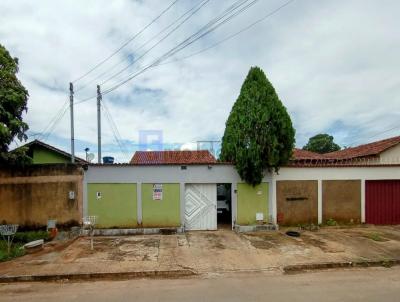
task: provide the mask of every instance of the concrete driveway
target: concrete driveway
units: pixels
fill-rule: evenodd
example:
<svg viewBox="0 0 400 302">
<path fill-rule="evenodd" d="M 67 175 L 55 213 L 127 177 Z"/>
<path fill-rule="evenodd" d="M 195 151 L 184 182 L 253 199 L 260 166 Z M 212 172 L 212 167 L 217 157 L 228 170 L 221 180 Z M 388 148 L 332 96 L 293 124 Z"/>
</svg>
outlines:
<svg viewBox="0 0 400 302">
<path fill-rule="evenodd" d="M 189 269 L 199 273 L 208 273 L 255 270 L 273 270 L 289 265 L 329 262 L 396 259 L 400 257 L 400 226 L 392 227 L 365 227 L 341 229 L 331 228 L 324 228 L 315 232 L 305 231 L 297 238 L 287 236 L 284 229 L 278 232 L 263 232 L 239 234 L 226 229 L 204 232 L 189 232 L 184 234 L 164 235 L 146 235 L 111 237 L 95 237 L 94 251 L 90 251 L 90 243 L 88 238 L 79 238 L 65 248 L 57 249 L 47 249 L 36 254 L 27 255 L 9 262 L 0 263 L 0 276 L 7 276 L 41 274 L 64 274 L 106 272 L 147 271 L 178 270 Z"/>
</svg>

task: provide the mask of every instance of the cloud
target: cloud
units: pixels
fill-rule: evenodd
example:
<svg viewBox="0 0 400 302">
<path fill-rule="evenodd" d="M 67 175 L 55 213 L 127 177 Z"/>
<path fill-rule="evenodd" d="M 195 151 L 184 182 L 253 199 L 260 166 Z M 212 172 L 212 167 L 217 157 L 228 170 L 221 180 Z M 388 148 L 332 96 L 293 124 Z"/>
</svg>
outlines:
<svg viewBox="0 0 400 302">
<path fill-rule="evenodd" d="M 172 146 L 199 140 L 216 140 L 222 137 L 226 120 L 250 66 L 257 65 L 263 68 L 292 117 L 296 130 L 297 145 L 302 146 L 310 136 L 323 132 L 330 132 L 341 145 L 350 145 L 397 134 L 399 129 L 376 135 L 397 125 L 400 112 L 400 80 L 398 76 L 400 41 L 397 36 L 400 22 L 396 14 L 400 8 L 399 1 L 352 1 L 306 1 L 295 1 L 264 22 L 219 46 L 188 59 L 152 68 L 103 98 L 117 126 L 126 147 L 131 154 L 138 148 L 138 131 L 149 129 L 163 130 L 164 142 Z M 19 77 L 30 93 L 29 110 L 26 119 L 34 132 L 41 132 L 56 113 L 68 100 L 68 83 L 84 73 L 110 54 L 142 28 L 163 9 L 159 1 L 65 1 L 45 1 L 37 2 L 4 0 L 0 4 L 1 17 L 0 40 L 12 54 L 20 59 Z M 174 7 L 119 53 L 88 77 L 75 83 L 76 90 L 92 80 L 91 85 L 75 94 L 77 101 L 96 95 L 96 85 L 140 56 L 154 41 L 137 51 L 140 46 L 198 2 L 179 1 Z M 228 6 L 225 1 L 211 1 L 196 14 L 155 48 L 120 75 L 120 80 L 139 70 L 183 40 Z M 179 59 L 210 45 L 235 32 L 284 3 L 276 0 L 265 2 L 261 1 L 244 13 L 205 38 L 198 41 L 170 60 Z M 96 99 L 75 106 L 75 134 L 79 143 L 76 149 L 81 155 L 86 145 L 95 151 L 97 139 Z M 69 112 L 67 111 L 47 141 L 69 151 Z M 115 140 L 105 113 L 103 110 L 103 149 L 121 161 L 125 160 Z M 110 81 L 101 86 L 104 92 L 119 81 Z M 103 76 L 95 79 L 116 64 L 120 64 Z"/>
</svg>

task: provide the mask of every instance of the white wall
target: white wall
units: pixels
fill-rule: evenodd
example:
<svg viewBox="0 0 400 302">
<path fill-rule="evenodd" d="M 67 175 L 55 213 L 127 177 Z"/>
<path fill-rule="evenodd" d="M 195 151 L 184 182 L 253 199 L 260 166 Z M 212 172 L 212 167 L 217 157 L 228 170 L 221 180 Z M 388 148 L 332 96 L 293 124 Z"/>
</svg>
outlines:
<svg viewBox="0 0 400 302">
<path fill-rule="evenodd" d="M 400 144 L 388 149 L 380 154 L 380 162 L 383 163 L 400 163 Z"/>
</svg>

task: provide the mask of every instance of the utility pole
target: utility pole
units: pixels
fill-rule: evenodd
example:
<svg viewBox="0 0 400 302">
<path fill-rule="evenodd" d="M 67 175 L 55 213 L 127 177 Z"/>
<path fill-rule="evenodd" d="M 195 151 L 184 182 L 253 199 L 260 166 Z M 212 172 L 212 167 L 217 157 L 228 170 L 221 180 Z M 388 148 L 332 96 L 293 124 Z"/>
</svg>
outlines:
<svg viewBox="0 0 400 302">
<path fill-rule="evenodd" d="M 73 85 L 71 82 L 69 86 L 70 94 L 70 106 L 71 132 L 71 163 L 75 163 L 74 140 L 74 100 L 74 96 L 73 98 L 74 93 L 73 89 Z"/>
<path fill-rule="evenodd" d="M 98 163 L 101 164 L 101 106 L 102 95 L 100 89 L 100 85 L 97 85 L 97 114 L 98 132 Z"/>
</svg>

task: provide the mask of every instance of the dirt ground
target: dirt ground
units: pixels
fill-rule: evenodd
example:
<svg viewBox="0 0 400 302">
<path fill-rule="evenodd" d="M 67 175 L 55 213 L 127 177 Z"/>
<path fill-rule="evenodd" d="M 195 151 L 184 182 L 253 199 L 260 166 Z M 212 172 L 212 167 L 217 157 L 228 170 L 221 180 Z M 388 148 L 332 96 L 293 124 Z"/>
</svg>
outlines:
<svg viewBox="0 0 400 302">
<path fill-rule="evenodd" d="M 94 237 L 94 250 L 90 251 L 90 242 L 88 238 L 79 238 L 67 247 L 48 249 L 38 253 L 27 255 L 9 262 L 0 263 L 0 275 L 6 276 L 37 274 L 44 274 L 102 272 L 114 272 L 189 269 L 199 273 L 209 273 L 256 270 L 273 270 L 289 265 L 327 262 L 400 259 L 400 226 L 374 227 L 363 227 L 339 229 L 333 228 L 324 228 L 317 231 L 302 231 L 300 237 L 290 237 L 285 234 L 286 230 L 240 234 L 227 229 L 204 232 L 188 232 L 183 234 L 165 235 L 147 235 L 108 237 Z"/>
</svg>

